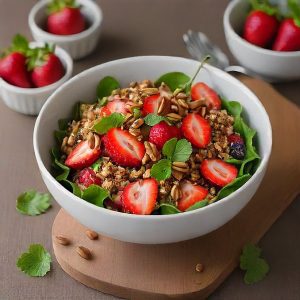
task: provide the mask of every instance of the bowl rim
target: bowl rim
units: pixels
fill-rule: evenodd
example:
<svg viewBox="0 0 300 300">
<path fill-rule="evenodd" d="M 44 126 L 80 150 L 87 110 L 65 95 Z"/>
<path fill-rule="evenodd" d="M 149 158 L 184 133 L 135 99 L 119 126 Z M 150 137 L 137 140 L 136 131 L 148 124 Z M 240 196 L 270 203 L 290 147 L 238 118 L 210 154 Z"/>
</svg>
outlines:
<svg viewBox="0 0 300 300">
<path fill-rule="evenodd" d="M 91 35 L 100 28 L 101 24 L 103 20 L 103 14 L 102 10 L 99 5 L 98 5 L 91 0 L 78 0 L 82 6 L 86 6 L 93 14 L 93 21 L 91 26 L 85 30 L 79 33 L 70 35 L 58 35 L 50 33 L 42 29 L 35 21 L 36 14 L 41 10 L 46 8 L 45 7 L 51 0 L 40 0 L 34 5 L 30 11 L 28 18 L 28 22 L 30 29 L 34 32 L 38 34 L 47 40 L 57 42 L 72 42 L 77 41 L 90 36 Z"/>
<path fill-rule="evenodd" d="M 300 57 L 300 51 L 276 51 L 259 47 L 250 43 L 241 37 L 233 28 L 230 21 L 231 14 L 233 10 L 239 3 L 244 2 L 244 0 L 233 0 L 228 4 L 225 10 L 223 17 L 223 25 L 226 31 L 231 34 L 232 38 L 237 42 L 238 42 L 244 45 L 243 46 L 247 47 L 260 54 L 268 55 L 276 57 Z"/>
<path fill-rule="evenodd" d="M 0 78 L 0 86 L 4 89 L 11 91 L 18 94 L 34 95 L 46 92 L 50 92 L 54 89 L 55 89 L 61 85 L 72 76 L 73 70 L 73 61 L 67 51 L 58 46 L 55 46 L 55 50 L 54 52 L 59 58 L 65 66 L 65 73 L 63 77 L 57 81 L 49 85 L 41 87 L 35 88 L 24 88 L 13 85 L 5 81 L 4 79 Z M 34 41 L 29 43 L 30 46 L 42 46 L 46 44 L 43 42 L 38 42 Z"/>
<path fill-rule="evenodd" d="M 53 185 L 63 194 L 81 205 L 85 206 L 89 209 L 115 217 L 125 218 L 128 219 L 152 221 L 154 219 L 166 220 L 167 219 L 184 218 L 185 216 L 189 216 L 200 213 L 205 210 L 207 211 L 212 209 L 216 206 L 225 205 L 229 201 L 233 201 L 233 196 L 237 196 L 243 192 L 266 168 L 270 157 L 272 146 L 272 130 L 269 117 L 264 107 L 256 95 L 252 91 L 236 78 L 217 68 L 206 64 L 204 68 L 221 76 L 226 77 L 241 88 L 250 97 L 254 100 L 259 107 L 261 112 L 265 117 L 267 135 L 269 139 L 269 147 L 265 149 L 266 153 L 264 157 L 261 159 L 259 167 L 251 177 L 244 185 L 234 192 L 220 201 L 217 201 L 200 209 L 185 212 L 176 214 L 164 215 L 138 215 L 119 212 L 96 206 L 78 197 L 61 185 L 46 168 L 40 156 L 38 138 L 39 126 L 42 118 L 47 110 L 48 106 L 60 91 L 79 78 L 82 79 L 87 75 L 104 66 L 110 66 L 119 64 L 121 62 L 144 61 L 156 59 L 157 60 L 164 60 L 177 61 L 178 59 L 188 61 L 186 62 L 200 63 L 197 61 L 187 58 L 172 56 L 136 56 L 115 60 L 97 65 L 78 74 L 58 88 L 47 100 L 37 118 L 35 124 L 33 134 L 33 146 L 36 159 L 38 166 L 43 177 Z"/>
</svg>

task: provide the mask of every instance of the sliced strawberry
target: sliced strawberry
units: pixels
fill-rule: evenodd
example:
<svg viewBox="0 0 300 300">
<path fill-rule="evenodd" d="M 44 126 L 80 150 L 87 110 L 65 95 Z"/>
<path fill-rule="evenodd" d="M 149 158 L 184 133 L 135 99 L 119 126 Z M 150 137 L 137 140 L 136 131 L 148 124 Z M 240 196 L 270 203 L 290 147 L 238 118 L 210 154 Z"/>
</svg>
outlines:
<svg viewBox="0 0 300 300">
<path fill-rule="evenodd" d="M 81 185 L 87 188 L 88 187 L 93 184 L 97 185 L 101 185 L 101 180 L 100 178 L 96 176 L 96 174 L 94 170 L 90 168 L 83 168 L 75 177 L 75 184 L 76 182 L 79 186 Z"/>
<path fill-rule="evenodd" d="M 192 100 L 197 100 L 204 99 L 207 107 L 210 109 L 221 109 L 221 101 L 217 93 L 211 88 L 206 84 L 204 82 L 200 82 L 192 86 L 191 93 Z"/>
<path fill-rule="evenodd" d="M 129 111 L 126 108 L 126 103 L 124 101 L 120 100 L 114 100 L 107 103 L 106 107 L 111 113 L 120 113 L 125 114 Z"/>
<path fill-rule="evenodd" d="M 138 141 L 135 137 L 128 132 L 119 128 L 113 128 L 108 131 L 105 140 L 104 138 L 104 143 L 105 149 L 108 154 L 114 162 L 122 166 L 127 167 L 138 167 L 141 165 L 142 159 L 145 153 L 145 147 L 143 143 Z"/>
<path fill-rule="evenodd" d="M 171 126 L 166 123 L 167 122 L 162 121 L 151 128 L 149 136 L 149 141 L 154 144 L 160 149 L 162 149 L 163 145 L 169 140 L 174 137 L 179 138 L 181 134 L 180 129 L 175 126 Z"/>
<path fill-rule="evenodd" d="M 113 210 L 122 212 L 123 210 L 123 204 L 121 199 L 122 193 L 122 191 L 120 192 L 117 193 L 119 194 L 113 195 L 112 199 L 106 199 L 105 202 L 105 207 Z"/>
<path fill-rule="evenodd" d="M 122 200 L 125 211 L 131 213 L 136 214 L 147 215 L 151 214 L 154 209 L 158 193 L 158 182 L 154 179 L 146 179 L 140 180 L 129 184 L 125 188 L 122 194 Z"/>
<path fill-rule="evenodd" d="M 234 180 L 237 176 L 238 172 L 237 168 L 233 165 L 225 162 L 220 159 L 204 159 L 200 166 L 200 171 L 203 176 L 212 183 L 222 187 L 228 184 Z"/>
<path fill-rule="evenodd" d="M 156 114 L 157 114 L 158 110 L 161 100 L 160 94 L 155 94 L 157 95 L 152 95 L 145 98 L 144 101 L 142 112 L 144 116 L 151 113 Z"/>
<path fill-rule="evenodd" d="M 240 135 L 236 134 L 231 134 L 231 135 L 227 137 L 228 143 L 230 144 L 235 143 L 240 144 L 244 144 L 244 140 L 243 139 Z"/>
<path fill-rule="evenodd" d="M 93 149 L 90 148 L 87 140 L 85 141 L 80 142 L 72 151 L 68 156 L 65 162 L 65 165 L 73 169 L 82 169 L 86 167 L 88 167 L 93 163 L 99 158 L 101 153 L 100 144 L 100 140 L 99 136 L 95 135 L 95 145 L 99 145 Z"/>
<path fill-rule="evenodd" d="M 107 106 L 103 106 L 105 107 L 101 107 L 100 112 L 100 116 L 103 117 L 109 116 L 112 112 L 111 112 Z"/>
<path fill-rule="evenodd" d="M 178 209 L 182 211 L 185 211 L 190 207 L 196 203 L 201 201 L 205 199 L 208 194 L 208 190 L 202 187 L 203 186 L 194 185 L 188 181 L 184 181 L 184 182 L 180 184 L 182 195 L 178 202 Z"/>
<path fill-rule="evenodd" d="M 196 113 L 189 113 L 183 120 L 181 129 L 183 133 L 184 136 L 195 146 L 200 148 L 204 148 L 210 143 L 211 139 L 211 128 L 209 122 Z"/>
</svg>

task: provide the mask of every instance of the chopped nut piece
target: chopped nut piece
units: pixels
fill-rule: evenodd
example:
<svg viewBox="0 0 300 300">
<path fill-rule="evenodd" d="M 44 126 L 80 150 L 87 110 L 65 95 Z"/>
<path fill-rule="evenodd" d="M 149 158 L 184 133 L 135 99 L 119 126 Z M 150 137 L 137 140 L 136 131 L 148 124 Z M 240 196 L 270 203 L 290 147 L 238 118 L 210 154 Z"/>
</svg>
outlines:
<svg viewBox="0 0 300 300">
<path fill-rule="evenodd" d="M 192 109 L 192 110 L 204 105 L 205 105 L 205 100 L 199 99 L 201 100 L 190 101 L 188 104 L 189 108 Z"/>
<path fill-rule="evenodd" d="M 182 99 L 178 99 L 178 104 L 182 107 L 186 109 L 190 108 L 189 107 L 189 106 L 186 101 Z"/>
<path fill-rule="evenodd" d="M 151 169 L 147 169 L 143 175 L 143 177 L 144 179 L 149 178 L 150 178 L 151 174 L 150 176 L 151 173 Z"/>
<path fill-rule="evenodd" d="M 178 184 L 178 181 L 177 184 L 174 184 L 171 190 L 171 195 L 172 199 L 176 202 L 177 201 L 181 198 L 182 194 L 182 193 Z"/>
<path fill-rule="evenodd" d="M 180 121 L 182 118 L 183 117 L 178 114 L 174 113 L 170 113 L 166 115 L 167 118 L 172 121 Z"/>
<path fill-rule="evenodd" d="M 152 161 L 156 161 L 159 160 L 160 156 L 156 146 L 153 144 L 147 141 L 144 142 L 144 143 L 146 150 L 146 154 L 148 154 L 148 155 Z"/>
<path fill-rule="evenodd" d="M 199 272 L 200 273 L 204 271 L 204 265 L 200 263 L 198 263 L 195 268 L 196 272 Z"/>
<path fill-rule="evenodd" d="M 144 119 L 142 118 L 140 118 L 136 120 L 132 123 L 131 127 L 135 129 L 139 128 L 140 127 L 144 124 Z"/>
</svg>

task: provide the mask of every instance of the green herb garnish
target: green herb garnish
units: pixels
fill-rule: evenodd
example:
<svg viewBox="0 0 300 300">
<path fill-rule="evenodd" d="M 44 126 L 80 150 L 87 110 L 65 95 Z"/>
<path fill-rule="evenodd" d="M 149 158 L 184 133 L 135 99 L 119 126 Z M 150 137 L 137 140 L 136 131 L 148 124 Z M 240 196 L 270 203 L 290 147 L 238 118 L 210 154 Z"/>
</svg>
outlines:
<svg viewBox="0 0 300 300">
<path fill-rule="evenodd" d="M 97 97 L 100 99 L 104 98 L 102 97 L 107 97 L 111 95 L 113 91 L 121 87 L 118 81 L 114 78 L 110 76 L 106 76 L 98 83 L 97 90 Z"/>
<path fill-rule="evenodd" d="M 112 128 L 120 127 L 124 122 L 125 121 L 125 117 L 123 114 L 119 113 L 113 113 L 107 117 L 105 117 L 101 118 L 99 122 L 98 122 L 93 126 L 93 130 L 97 133 L 102 134 L 100 135 L 107 133 L 108 130 Z"/>
</svg>

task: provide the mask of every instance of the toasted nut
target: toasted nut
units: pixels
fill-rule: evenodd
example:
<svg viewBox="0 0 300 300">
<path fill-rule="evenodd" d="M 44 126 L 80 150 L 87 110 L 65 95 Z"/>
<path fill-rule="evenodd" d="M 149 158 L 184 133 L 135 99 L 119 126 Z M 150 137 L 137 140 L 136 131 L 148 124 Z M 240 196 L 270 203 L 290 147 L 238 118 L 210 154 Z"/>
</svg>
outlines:
<svg viewBox="0 0 300 300">
<path fill-rule="evenodd" d="M 143 175 L 143 177 L 144 179 L 149 178 L 150 178 L 151 174 L 151 169 L 147 169 Z"/>
<path fill-rule="evenodd" d="M 186 101 L 182 99 L 178 99 L 178 104 L 182 107 L 186 109 L 190 108 L 189 107 L 189 106 Z"/>
<path fill-rule="evenodd" d="M 82 246 L 78 246 L 77 248 L 76 246 L 76 252 L 83 258 L 87 260 L 90 260 L 92 257 L 91 251 L 87 248 Z"/>
<path fill-rule="evenodd" d="M 166 99 L 163 97 L 158 108 L 157 114 L 159 115 L 160 114 L 163 112 L 166 106 Z"/>
<path fill-rule="evenodd" d="M 90 230 L 87 230 L 86 233 L 87 236 L 90 240 L 94 240 L 98 239 L 98 233 L 94 231 Z"/>
<path fill-rule="evenodd" d="M 95 147 L 95 137 L 93 133 L 91 132 L 90 131 L 87 137 L 88 141 L 89 148 L 90 147 L 92 149 L 96 148 Z"/>
<path fill-rule="evenodd" d="M 146 150 L 146 154 L 148 154 L 148 155 L 152 161 L 157 161 L 159 158 L 159 153 L 155 145 L 147 141 L 144 142 L 144 143 Z"/>
<path fill-rule="evenodd" d="M 200 113 L 203 118 L 206 114 L 207 109 L 204 105 L 202 108 L 201 106 L 201 112 Z"/>
<path fill-rule="evenodd" d="M 176 91 L 173 92 L 173 96 L 177 96 L 182 90 L 183 89 L 178 88 L 174 90 Z"/>
<path fill-rule="evenodd" d="M 156 88 L 152 88 L 150 87 L 148 88 L 143 88 L 142 91 L 142 95 L 143 97 L 151 95 L 158 94 L 159 92 L 160 91 Z"/>
<path fill-rule="evenodd" d="M 142 160 L 142 164 L 145 165 L 148 161 L 149 163 L 150 158 L 148 154 L 146 152 Z"/>
<path fill-rule="evenodd" d="M 191 180 L 194 181 L 198 181 L 196 180 L 200 179 L 200 174 L 196 171 L 195 171 L 191 173 Z"/>
<path fill-rule="evenodd" d="M 87 115 L 87 119 L 91 120 L 92 122 L 95 118 L 95 115 L 93 111 L 88 111 Z"/>
<path fill-rule="evenodd" d="M 67 143 L 69 146 L 73 146 L 75 143 L 75 136 L 72 134 L 71 134 L 68 139 Z"/>
<path fill-rule="evenodd" d="M 203 99 L 199 99 L 201 100 L 190 101 L 188 104 L 189 108 L 191 109 L 195 109 L 201 106 L 205 105 L 205 100 Z"/>
<path fill-rule="evenodd" d="M 65 148 L 67 144 L 68 139 L 67 135 L 66 137 L 64 137 L 61 147 L 61 149 Z"/>
<path fill-rule="evenodd" d="M 179 109 L 177 105 L 171 105 L 171 110 L 175 112 L 178 112 Z"/>
<path fill-rule="evenodd" d="M 166 115 L 167 118 L 172 121 L 180 121 L 182 118 L 183 117 L 178 114 L 174 113 L 170 113 Z"/>
<path fill-rule="evenodd" d="M 185 93 L 181 92 L 180 92 L 176 95 L 177 99 L 186 99 L 187 97 L 187 95 Z"/>
<path fill-rule="evenodd" d="M 179 104 L 176 98 L 171 98 L 171 100 L 170 100 L 172 104 L 179 106 Z"/>
<path fill-rule="evenodd" d="M 141 135 L 141 130 L 138 128 L 135 129 L 135 128 L 130 127 L 129 129 L 129 133 L 134 136 L 137 137 Z"/>
<path fill-rule="evenodd" d="M 131 127 L 135 129 L 136 129 L 140 127 L 144 124 L 144 120 L 141 118 L 140 118 L 136 120 L 132 123 Z"/>
<path fill-rule="evenodd" d="M 176 161 L 172 163 L 172 165 L 177 167 L 184 168 L 188 168 L 188 164 L 184 162 L 182 162 Z"/>
<path fill-rule="evenodd" d="M 172 169 L 172 173 L 173 177 L 174 177 L 178 180 L 180 181 L 183 177 L 184 175 L 185 174 L 176 170 Z"/>
<path fill-rule="evenodd" d="M 96 134 L 94 134 L 95 142 L 95 147 L 93 148 L 99 148 L 100 146 L 100 139 L 98 135 Z"/>
<path fill-rule="evenodd" d="M 200 263 L 198 263 L 195 268 L 196 272 L 199 272 L 200 273 L 204 271 L 204 265 Z"/>
<path fill-rule="evenodd" d="M 174 184 L 171 190 L 171 196 L 174 201 L 177 201 L 181 198 L 182 194 L 182 193 L 179 186 L 177 185 L 179 184 Z"/>
<path fill-rule="evenodd" d="M 55 238 L 56 242 L 62 245 L 66 246 L 70 244 L 70 240 L 69 239 L 65 237 L 60 235 L 61 236 L 56 236 Z"/>
<path fill-rule="evenodd" d="M 179 167 L 172 165 L 172 169 L 178 171 L 182 173 L 188 173 L 189 172 L 189 168 L 187 167 Z"/>
</svg>

